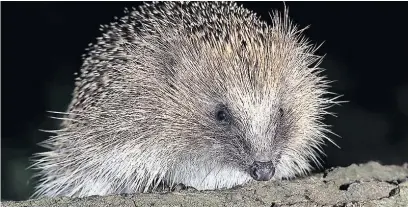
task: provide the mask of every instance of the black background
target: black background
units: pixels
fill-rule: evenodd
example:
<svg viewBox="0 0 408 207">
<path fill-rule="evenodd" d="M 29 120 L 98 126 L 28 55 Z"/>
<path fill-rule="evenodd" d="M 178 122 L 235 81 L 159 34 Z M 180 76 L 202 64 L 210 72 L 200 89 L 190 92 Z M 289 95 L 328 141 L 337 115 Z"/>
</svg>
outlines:
<svg viewBox="0 0 408 207">
<path fill-rule="evenodd" d="M 343 100 L 351 101 L 333 109 L 339 118 L 328 117 L 327 121 L 342 138 L 333 137 L 341 150 L 330 144 L 324 149 L 327 153 L 326 167 L 339 165 L 343 166 L 375 160 L 388 164 L 401 164 L 408 161 L 408 114 L 407 33 L 408 7 L 406 2 L 287 2 L 292 19 L 302 27 L 312 25 L 304 34 L 315 43 L 325 42 L 319 51 L 320 55 L 327 54 L 322 66 L 327 69 L 326 74 L 331 80 L 338 80 L 333 85 L 333 91 L 344 95 Z M 115 16 L 122 16 L 124 7 L 138 6 L 141 2 L 40 2 L 2 2 L 1 11 L 1 73 L 1 105 L 1 119 L 2 193 L 1 198 L 15 200 L 27 199 L 32 190 L 31 171 L 25 169 L 28 165 L 28 156 L 43 149 L 35 145 L 48 136 L 37 129 L 51 129 L 56 127 L 55 121 L 48 118 L 47 110 L 64 111 L 70 100 L 74 84 L 74 72 L 79 71 L 81 64 L 81 56 L 90 42 L 95 42 L 96 37 L 100 35 L 99 24 L 109 24 Z M 283 2 L 242 2 L 245 6 L 261 15 L 266 22 L 270 20 L 268 13 L 275 9 L 283 10 Z"/>
</svg>

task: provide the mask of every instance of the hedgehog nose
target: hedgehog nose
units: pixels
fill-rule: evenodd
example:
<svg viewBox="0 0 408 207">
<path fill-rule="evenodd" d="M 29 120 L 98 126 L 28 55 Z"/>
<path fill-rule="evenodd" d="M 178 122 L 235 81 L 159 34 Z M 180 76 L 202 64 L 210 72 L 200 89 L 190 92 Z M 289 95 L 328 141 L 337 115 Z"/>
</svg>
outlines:
<svg viewBox="0 0 408 207">
<path fill-rule="evenodd" d="M 263 162 L 255 161 L 250 167 L 249 171 L 252 178 L 258 181 L 267 181 L 271 179 L 275 173 L 275 168 L 272 162 L 271 161 L 267 162 Z"/>
</svg>

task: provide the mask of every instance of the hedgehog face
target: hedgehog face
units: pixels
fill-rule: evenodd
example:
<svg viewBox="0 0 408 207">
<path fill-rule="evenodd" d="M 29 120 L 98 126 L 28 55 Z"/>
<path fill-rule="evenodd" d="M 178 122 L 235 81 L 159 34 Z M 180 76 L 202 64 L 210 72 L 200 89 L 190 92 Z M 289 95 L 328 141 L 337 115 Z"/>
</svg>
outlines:
<svg viewBox="0 0 408 207">
<path fill-rule="evenodd" d="M 244 173 L 256 180 L 269 180 L 273 178 L 293 177 L 298 174 L 304 174 L 310 170 L 310 160 L 318 162 L 316 150 L 323 141 L 322 127 L 318 124 L 323 113 L 324 100 L 321 96 L 324 92 L 324 85 L 320 78 L 313 73 L 314 68 L 308 66 L 318 59 L 304 55 L 308 48 L 294 38 L 280 39 L 272 32 L 262 37 L 262 42 L 254 42 L 247 39 L 230 39 L 227 43 L 223 41 L 207 43 L 210 40 L 199 40 L 183 42 L 183 47 L 174 48 L 175 61 L 178 73 L 173 74 L 177 97 L 188 111 L 184 111 L 185 117 L 190 117 L 190 130 L 198 132 L 191 136 L 191 145 L 199 146 L 197 157 L 204 155 L 208 156 L 207 162 L 217 162 L 236 169 Z M 187 63 L 179 59 L 189 59 Z"/>
<path fill-rule="evenodd" d="M 221 125 L 226 125 L 225 129 L 230 137 L 227 139 L 220 139 L 226 146 L 230 146 L 234 149 L 225 149 L 224 152 L 240 169 L 248 173 L 254 180 L 270 180 L 275 173 L 275 167 L 279 162 L 282 149 L 288 140 L 285 134 L 285 128 L 284 112 L 282 108 L 278 107 L 262 107 L 262 104 L 249 103 L 249 108 L 242 106 L 235 106 L 234 110 L 224 106 L 216 110 L 216 119 Z"/>
</svg>

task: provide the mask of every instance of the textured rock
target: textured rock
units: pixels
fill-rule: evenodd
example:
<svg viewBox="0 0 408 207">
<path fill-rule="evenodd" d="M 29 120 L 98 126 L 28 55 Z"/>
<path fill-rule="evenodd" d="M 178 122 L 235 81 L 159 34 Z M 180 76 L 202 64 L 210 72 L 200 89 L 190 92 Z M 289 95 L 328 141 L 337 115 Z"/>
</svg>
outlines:
<svg viewBox="0 0 408 207">
<path fill-rule="evenodd" d="M 175 192 L 126 195 L 115 195 L 102 197 L 96 196 L 72 199 L 67 197 L 38 199 L 17 202 L 11 201 L 3 201 L 1 206 L 10 207 L 37 206 L 68 206 L 72 207 L 87 206 L 103 207 L 108 206 L 222 206 L 266 206 L 270 207 L 283 206 L 363 206 L 408 206 L 408 168 L 401 166 L 384 166 L 374 162 L 368 162 L 370 163 L 358 165 L 354 164 L 348 167 L 342 167 L 329 169 L 322 173 L 292 180 L 265 182 L 256 182 L 232 189 L 219 191 L 209 191 L 179 190 Z"/>
</svg>

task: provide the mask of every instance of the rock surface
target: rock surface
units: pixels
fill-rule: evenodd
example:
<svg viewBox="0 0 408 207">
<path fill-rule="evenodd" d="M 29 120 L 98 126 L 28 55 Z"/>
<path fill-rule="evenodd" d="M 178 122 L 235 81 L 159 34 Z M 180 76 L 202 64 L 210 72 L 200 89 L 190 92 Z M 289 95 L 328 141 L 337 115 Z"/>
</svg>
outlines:
<svg viewBox="0 0 408 207">
<path fill-rule="evenodd" d="M 94 196 L 74 199 L 65 197 L 36 199 L 24 201 L 3 201 L 2 206 L 7 207 L 40 206 L 61 207 L 68 206 L 72 207 L 93 206 L 97 207 L 118 206 L 128 206 L 132 207 L 147 206 L 243 206 L 266 206 L 270 207 L 297 206 L 338 206 L 360 206 L 408 206 L 408 166 L 395 166 L 391 165 L 385 166 L 375 162 L 368 163 L 359 165 L 354 164 L 345 168 L 341 167 L 329 169 L 322 173 L 292 180 L 261 182 L 256 182 L 232 189 L 226 190 L 209 191 L 179 190 L 174 192 L 125 195 L 99 196 Z"/>
</svg>

